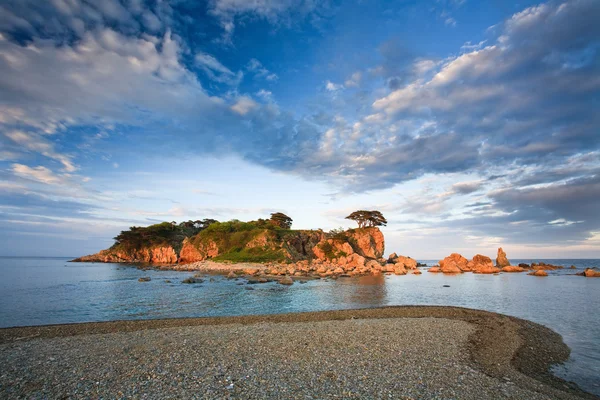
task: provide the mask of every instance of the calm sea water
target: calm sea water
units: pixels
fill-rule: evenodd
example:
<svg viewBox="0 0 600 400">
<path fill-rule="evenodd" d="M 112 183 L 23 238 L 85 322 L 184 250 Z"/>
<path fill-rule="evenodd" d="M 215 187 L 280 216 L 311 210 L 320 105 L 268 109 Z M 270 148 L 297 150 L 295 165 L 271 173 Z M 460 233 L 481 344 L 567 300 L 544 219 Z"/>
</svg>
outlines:
<svg viewBox="0 0 600 400">
<path fill-rule="evenodd" d="M 572 350 L 570 360 L 554 369 L 556 374 L 593 393 L 600 394 L 600 279 L 574 276 L 572 270 L 549 271 L 549 278 L 532 277 L 525 274 L 480 275 L 467 273 L 455 276 L 426 273 L 420 275 L 341 278 L 337 280 L 317 280 L 288 287 L 274 283 L 251 285 L 217 276 L 200 284 L 181 284 L 182 280 L 193 273 L 153 270 L 143 271 L 131 266 L 95 263 L 68 263 L 66 258 L 0 258 L 0 327 L 130 319 L 244 315 L 374 307 L 393 305 L 449 305 L 488 310 L 527 319 L 547 326 L 559 333 Z M 600 260 L 543 260 L 556 265 L 577 266 L 579 271 L 586 267 L 600 266 Z M 151 282 L 137 282 L 141 276 L 151 276 Z M 514 264 L 533 260 L 511 260 Z M 430 265 L 438 261 L 424 261 Z"/>
</svg>

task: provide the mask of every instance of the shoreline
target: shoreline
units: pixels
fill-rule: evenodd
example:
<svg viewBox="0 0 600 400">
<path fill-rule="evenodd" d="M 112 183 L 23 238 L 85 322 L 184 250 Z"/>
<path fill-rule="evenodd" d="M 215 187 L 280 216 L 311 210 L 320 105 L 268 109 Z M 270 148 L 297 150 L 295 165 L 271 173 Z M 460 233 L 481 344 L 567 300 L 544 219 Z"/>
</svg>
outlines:
<svg viewBox="0 0 600 400">
<path fill-rule="evenodd" d="M 135 332 L 142 334 L 162 329 L 192 327 L 211 327 L 217 329 L 228 329 L 232 326 L 247 326 L 257 328 L 266 324 L 288 324 L 363 320 L 368 321 L 394 319 L 440 319 L 466 322 L 474 326 L 475 331 L 469 335 L 467 344 L 468 356 L 474 366 L 488 376 L 513 382 L 519 387 L 526 388 L 557 398 L 581 398 L 598 399 L 598 397 L 583 391 L 574 384 L 554 376 L 550 371 L 552 365 L 567 361 L 570 351 L 559 334 L 541 325 L 525 320 L 490 312 L 457 307 L 431 306 L 390 306 L 390 307 L 349 310 L 241 316 L 98 322 L 6 328 L 0 329 L 0 344 L 3 349 L 11 345 L 56 338 L 79 337 L 87 335 L 125 334 L 130 337 Z M 425 332 L 425 335 L 435 335 L 435 332 Z"/>
</svg>

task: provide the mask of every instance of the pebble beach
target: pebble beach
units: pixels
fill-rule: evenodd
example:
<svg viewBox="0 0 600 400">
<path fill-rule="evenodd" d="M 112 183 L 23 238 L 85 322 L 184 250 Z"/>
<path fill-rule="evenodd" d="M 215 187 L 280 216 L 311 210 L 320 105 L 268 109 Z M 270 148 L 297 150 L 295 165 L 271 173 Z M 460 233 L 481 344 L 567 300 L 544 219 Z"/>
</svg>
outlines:
<svg viewBox="0 0 600 400">
<path fill-rule="evenodd" d="M 564 399 L 597 398 L 552 375 L 548 368 L 567 359 L 570 351 L 558 334 L 538 324 L 494 313 L 454 307 L 418 307 L 414 306 L 256 316 L 127 321 L 10 328 L 0 330 L 0 397 L 5 398 L 287 398 L 361 398 L 488 399 L 497 398 Z"/>
</svg>

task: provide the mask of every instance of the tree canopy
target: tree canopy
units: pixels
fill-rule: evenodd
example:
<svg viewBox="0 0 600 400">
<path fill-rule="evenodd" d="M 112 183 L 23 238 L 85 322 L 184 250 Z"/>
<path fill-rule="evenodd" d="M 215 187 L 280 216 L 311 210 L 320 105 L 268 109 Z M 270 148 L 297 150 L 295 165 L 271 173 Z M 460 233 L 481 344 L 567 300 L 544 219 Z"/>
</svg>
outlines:
<svg viewBox="0 0 600 400">
<path fill-rule="evenodd" d="M 346 217 L 346 219 L 355 220 L 358 224 L 359 228 L 370 227 L 385 226 L 387 225 L 387 221 L 380 211 L 375 210 L 371 211 L 363 210 L 359 210 L 352 213 Z"/>
<path fill-rule="evenodd" d="M 290 229 L 292 225 L 292 218 L 280 212 L 275 212 L 277 213 L 271 213 L 271 215 L 270 222 L 275 225 L 281 228 L 286 229 Z"/>
</svg>

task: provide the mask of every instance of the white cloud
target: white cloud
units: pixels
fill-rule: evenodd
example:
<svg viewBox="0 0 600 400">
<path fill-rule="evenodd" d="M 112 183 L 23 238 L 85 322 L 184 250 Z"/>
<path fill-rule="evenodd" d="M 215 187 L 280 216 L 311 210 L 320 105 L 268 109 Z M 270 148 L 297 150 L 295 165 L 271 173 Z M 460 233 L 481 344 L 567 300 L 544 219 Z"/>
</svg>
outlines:
<svg viewBox="0 0 600 400">
<path fill-rule="evenodd" d="M 326 82 L 325 88 L 329 91 L 337 91 L 343 88 L 343 85 L 339 84 L 336 84 L 328 80 Z"/>
<path fill-rule="evenodd" d="M 258 107 L 258 103 L 257 103 L 249 97 L 245 96 L 242 96 L 238 98 L 236 103 L 230 109 L 242 116 L 244 116 L 250 112 Z"/>
<path fill-rule="evenodd" d="M 235 85 L 239 84 L 243 77 L 243 72 L 239 71 L 235 73 L 218 61 L 214 56 L 204 53 L 197 53 L 195 59 L 196 65 L 198 65 L 209 77 L 211 79 L 218 82 L 226 83 L 231 85 Z"/>
<path fill-rule="evenodd" d="M 31 167 L 21 164 L 16 163 L 11 165 L 12 171 L 15 175 L 25 179 L 33 180 L 41 183 L 50 184 L 59 184 L 64 183 L 64 179 L 61 177 L 56 175 L 49 169 L 43 166 Z"/>
<path fill-rule="evenodd" d="M 19 130 L 13 130 L 5 133 L 4 135 L 24 149 L 36 152 L 61 163 L 67 172 L 73 172 L 77 170 L 77 168 L 71 160 L 71 158 L 63 154 L 56 152 L 52 143 L 38 135 Z"/>
<path fill-rule="evenodd" d="M 347 87 L 357 87 L 360 85 L 362 78 L 362 72 L 358 71 L 354 73 L 345 81 L 344 85 Z"/>
<path fill-rule="evenodd" d="M 279 77 L 274 73 L 273 73 L 264 67 L 261 62 L 254 58 L 249 61 L 246 68 L 249 72 L 253 73 L 255 78 L 260 78 L 264 79 L 268 81 L 276 81 Z"/>
<path fill-rule="evenodd" d="M 316 2 L 312 0 L 254 0 L 250 1 L 246 0 L 211 0 L 209 4 L 209 12 L 218 18 L 224 31 L 222 41 L 226 43 L 230 43 L 235 29 L 235 24 L 236 18 L 246 15 L 253 15 L 264 19 L 275 25 L 285 24 L 290 26 L 293 15 L 302 18 L 316 10 L 327 5 L 328 1 L 322 2 Z"/>
</svg>

